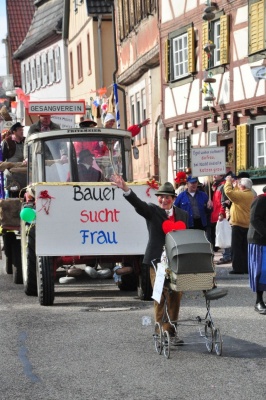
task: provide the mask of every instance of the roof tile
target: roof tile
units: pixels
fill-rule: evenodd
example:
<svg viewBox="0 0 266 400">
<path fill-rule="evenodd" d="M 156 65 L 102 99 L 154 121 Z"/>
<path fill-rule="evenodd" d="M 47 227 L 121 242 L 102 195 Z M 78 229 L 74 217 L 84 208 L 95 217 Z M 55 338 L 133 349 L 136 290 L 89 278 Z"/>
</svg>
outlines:
<svg viewBox="0 0 266 400">
<path fill-rule="evenodd" d="M 6 0 L 7 21 L 8 29 L 8 39 L 10 50 L 12 55 L 18 48 L 21 43 L 24 39 L 27 33 L 33 17 L 35 9 L 34 0 L 21 0 L 17 1 L 11 0 Z M 12 65 L 14 81 L 14 86 L 21 86 L 20 61 L 12 59 Z"/>
<path fill-rule="evenodd" d="M 38 44 L 41 49 L 40 43 L 44 43 L 43 44 L 47 43 L 47 40 L 56 34 L 55 31 L 61 31 L 62 27 L 62 22 L 64 6 L 64 0 L 47 0 L 36 4 L 35 0 L 36 8 L 32 21 L 26 36 L 24 40 L 20 45 L 17 51 L 15 52 L 14 57 L 22 59 L 27 57 L 36 52 L 36 47 Z"/>
<path fill-rule="evenodd" d="M 113 0 L 87 0 L 87 9 L 88 15 L 103 14 L 111 14 L 112 12 L 112 8 Z"/>
</svg>

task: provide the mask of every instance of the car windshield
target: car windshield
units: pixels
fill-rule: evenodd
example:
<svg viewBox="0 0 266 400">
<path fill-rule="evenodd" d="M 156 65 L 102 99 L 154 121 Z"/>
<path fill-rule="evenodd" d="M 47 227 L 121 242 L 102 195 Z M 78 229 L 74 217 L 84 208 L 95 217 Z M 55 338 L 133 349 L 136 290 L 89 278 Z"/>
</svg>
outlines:
<svg viewBox="0 0 266 400">
<path fill-rule="evenodd" d="M 32 150 L 32 162 L 36 164 L 34 170 L 38 172 L 36 176 L 32 177 L 34 181 L 59 182 L 101 182 L 110 181 L 111 177 L 114 173 L 123 174 L 121 150 L 121 138 L 108 138 L 106 142 L 104 138 L 94 137 L 74 137 L 76 138 L 52 139 L 41 142 L 34 142 Z M 42 167 L 44 164 L 44 174 Z"/>
</svg>

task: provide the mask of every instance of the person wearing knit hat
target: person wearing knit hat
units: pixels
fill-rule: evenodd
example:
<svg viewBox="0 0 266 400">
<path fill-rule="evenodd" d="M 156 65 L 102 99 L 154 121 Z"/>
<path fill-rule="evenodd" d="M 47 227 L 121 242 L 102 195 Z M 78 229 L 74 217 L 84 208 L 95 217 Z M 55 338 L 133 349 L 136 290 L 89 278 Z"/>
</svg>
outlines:
<svg viewBox="0 0 266 400">
<path fill-rule="evenodd" d="M 104 119 L 104 120 L 103 124 L 105 128 L 112 128 L 115 122 L 115 118 L 113 114 L 111 113 L 107 113 Z"/>
<path fill-rule="evenodd" d="M 176 175 L 176 178 L 174 179 L 177 184 L 179 184 L 186 183 L 187 177 L 185 172 L 180 171 L 180 173 L 179 171 Z"/>
<path fill-rule="evenodd" d="M 176 184 L 176 192 L 175 190 L 176 195 L 178 195 L 186 189 L 187 176 L 186 172 L 181 171 L 176 173 L 176 176 L 174 180 Z"/>
<path fill-rule="evenodd" d="M 139 124 L 133 125 L 127 128 L 127 130 L 131 132 L 132 137 L 134 137 L 140 133 L 141 128 L 146 126 L 150 123 L 150 119 L 148 118 L 147 118 Z M 104 119 L 104 127 L 107 128 L 113 128 L 115 123 L 115 118 L 113 114 L 111 113 L 107 113 Z"/>
</svg>

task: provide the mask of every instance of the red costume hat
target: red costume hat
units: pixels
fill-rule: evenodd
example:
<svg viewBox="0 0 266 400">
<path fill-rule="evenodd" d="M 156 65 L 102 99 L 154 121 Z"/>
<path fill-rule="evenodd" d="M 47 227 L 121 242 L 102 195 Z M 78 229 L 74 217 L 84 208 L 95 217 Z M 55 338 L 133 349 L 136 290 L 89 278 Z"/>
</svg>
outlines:
<svg viewBox="0 0 266 400">
<path fill-rule="evenodd" d="M 178 172 L 176 175 L 175 179 L 174 180 L 177 184 L 184 183 L 186 183 L 187 177 L 185 172 Z"/>
</svg>

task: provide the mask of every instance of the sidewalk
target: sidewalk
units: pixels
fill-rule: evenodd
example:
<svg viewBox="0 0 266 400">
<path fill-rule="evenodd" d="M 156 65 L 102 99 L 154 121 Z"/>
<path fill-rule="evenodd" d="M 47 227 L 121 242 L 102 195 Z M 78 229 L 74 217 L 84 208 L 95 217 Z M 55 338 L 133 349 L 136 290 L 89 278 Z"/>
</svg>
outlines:
<svg viewBox="0 0 266 400">
<path fill-rule="evenodd" d="M 220 251 L 214 253 L 214 262 L 216 274 L 217 277 L 235 279 L 244 279 L 242 278 L 248 279 L 249 275 L 248 274 L 244 274 L 234 275 L 228 273 L 231 271 L 232 271 L 232 262 L 225 263 L 223 264 L 217 265 L 217 261 L 219 261 L 222 256 L 222 250 L 218 250 Z"/>
</svg>

